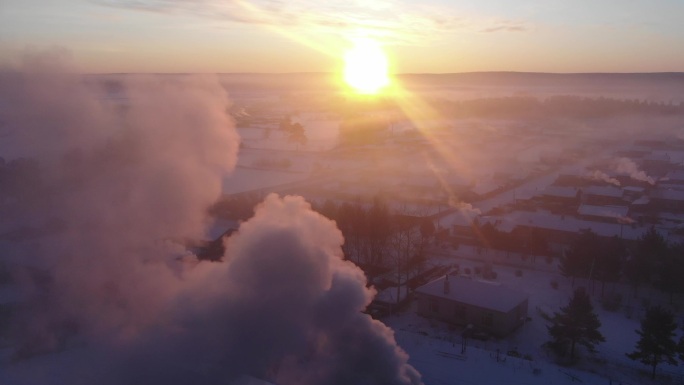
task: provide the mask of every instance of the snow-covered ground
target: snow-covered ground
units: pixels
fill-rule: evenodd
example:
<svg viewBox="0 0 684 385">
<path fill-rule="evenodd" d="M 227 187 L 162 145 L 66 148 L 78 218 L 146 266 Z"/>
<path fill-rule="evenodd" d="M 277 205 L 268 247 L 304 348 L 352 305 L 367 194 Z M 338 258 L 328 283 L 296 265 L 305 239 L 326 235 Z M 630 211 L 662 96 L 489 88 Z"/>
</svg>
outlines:
<svg viewBox="0 0 684 385">
<path fill-rule="evenodd" d="M 449 189 L 447 185 L 469 186 L 479 193 L 494 191 L 510 179 L 526 179 L 524 183 L 490 198 L 476 202 L 470 210 L 485 213 L 494 208 L 536 195 L 562 174 L 582 174 L 589 163 L 612 152 L 615 148 L 605 147 L 594 152 L 592 157 L 564 164 L 551 171 L 529 179 L 532 171 L 550 171 L 551 166 L 541 164 L 544 158 L 555 156 L 559 159 L 561 151 L 545 137 L 522 137 L 509 130 L 514 122 L 483 121 L 475 125 L 459 120 L 440 122 L 433 125 L 454 127 L 452 131 L 426 139 L 411 132 L 407 124 L 398 128 L 387 143 L 352 149 L 335 150 L 340 121 L 311 113 L 302 113 L 292 118 L 306 129 L 307 145 L 293 144 L 275 124 L 238 128 L 243 145 L 239 153 L 238 167 L 223 179 L 223 193 L 230 194 L 262 189 L 276 190 L 284 185 L 312 180 L 317 171 L 326 171 L 317 186 L 319 190 L 367 197 L 391 190 L 396 194 L 420 187 L 436 191 Z M 600 303 L 602 285 L 578 280 L 575 284 L 589 289 L 607 341 L 599 345 L 597 354 L 580 353 L 582 359 L 573 367 L 560 367 L 542 346 L 549 338 L 541 312 L 551 313 L 566 305 L 573 291 L 572 283 L 558 273 L 554 264 L 542 258 L 522 260 L 517 255 L 505 256 L 479 252 L 475 248 L 462 245 L 458 250 L 441 250 L 432 255 L 430 262 L 436 264 L 458 264 L 472 269 L 486 260 L 495 264 L 496 280 L 530 294 L 529 321 L 513 334 L 500 340 L 469 340 L 464 351 L 459 329 L 417 316 L 414 305 L 383 320 L 394 329 L 397 341 L 410 354 L 410 362 L 421 372 L 426 385 L 495 384 L 640 384 L 683 383 L 684 367 L 659 366 L 659 379 L 650 381 L 647 367 L 626 358 L 625 353 L 633 351 L 638 336 L 635 332 L 643 315 L 645 303 L 666 303 L 663 294 L 644 288 L 635 299 L 629 288 L 621 285 L 608 285 L 606 290 L 623 294 L 623 308 L 615 313 L 604 310 Z M 66 384 L 76 373 L 67 373 L 64 363 L 83 359 L 83 365 L 97 361 L 97 353 L 84 346 L 71 346 L 60 352 L 8 365 L 10 349 L 0 342 L 0 384 Z M 440 207 L 407 203 L 391 198 L 388 203 L 397 212 L 419 212 L 423 215 L 434 214 Z M 209 237 L 213 240 L 228 228 L 236 228 L 237 222 L 217 222 L 210 228 Z M 0 287 L 0 303 L 16 302 L 18 295 L 11 286 Z M 451 220 L 464 214 L 460 212 L 440 219 L 440 224 L 448 226 Z M 283 167 L 264 167 L 267 163 L 288 165 Z M 509 355 L 512 351 L 518 352 L 521 357 Z M 552 288 L 551 281 L 559 283 L 557 288 Z M 391 290 L 382 295 L 394 295 Z M 676 158 L 681 162 L 683 152 Z"/>
<path fill-rule="evenodd" d="M 591 293 L 595 309 L 602 323 L 601 331 L 606 339 L 595 354 L 580 352 L 581 360 L 570 368 L 554 363 L 554 357 L 541 346 L 548 340 L 548 331 L 540 312 L 551 313 L 566 305 L 573 291 L 573 284 L 557 272 L 556 261 L 549 263 L 543 258 L 521 260 L 518 255 L 506 256 L 462 245 L 458 250 L 438 250 L 430 260 L 436 264 L 457 264 L 472 268 L 485 260 L 495 264 L 496 280 L 530 294 L 529 321 L 513 334 L 501 340 L 471 341 L 463 353 L 459 329 L 416 316 L 415 306 L 383 320 L 395 330 L 397 340 L 410 356 L 410 361 L 422 374 L 426 385 L 455 384 L 563 384 L 577 382 L 593 384 L 642 384 L 681 383 L 684 378 L 684 368 L 662 365 L 658 368 L 659 378 L 653 382 L 649 378 L 649 368 L 626 357 L 625 353 L 633 351 L 638 336 L 635 332 L 647 303 L 668 304 L 662 294 L 652 289 L 642 289 L 636 298 L 626 285 L 607 284 L 605 291 L 623 295 L 622 309 L 615 312 L 605 311 L 601 304 L 601 284 L 577 280 L 574 287 L 585 286 Z M 398 152 L 390 145 L 402 138 L 395 136 L 384 145 L 339 152 L 326 151 L 334 147 L 339 121 L 323 120 L 304 114 L 301 121 L 311 142 L 301 149 L 287 142 L 282 132 L 260 128 L 240 129 L 246 148 L 241 151 L 238 168 L 226 181 L 223 190 L 227 193 L 270 187 L 307 180 L 316 165 L 334 171 L 335 177 L 321 182 L 318 186 L 324 191 L 363 196 L 389 190 L 403 191 L 405 181 L 440 188 L 431 178 L 416 179 L 415 175 L 429 176 L 438 174 L 436 170 L 450 170 L 450 174 L 486 192 L 499 187 L 505 180 L 498 180 L 496 173 L 514 175 L 525 182 L 487 199 L 475 202 L 469 210 L 485 213 L 494 208 L 538 195 L 562 174 L 583 175 L 596 159 L 610 156 L 620 145 L 592 148 L 591 156 L 568 161 L 554 167 L 539 168 L 543 158 L 560 156 L 557 148 L 538 138 L 513 139 L 506 136 L 509 122 L 490 124 L 473 131 L 451 121 L 458 138 L 442 137 L 434 150 L 451 152 L 443 158 L 433 157 L 420 140 L 409 142 L 400 148 L 411 151 Z M 260 170 L 252 167 L 264 158 L 290 160 L 291 166 L 283 170 Z M 454 217 L 461 217 L 464 213 L 458 212 L 440 219 L 441 225 L 448 225 Z M 509 350 L 519 352 L 525 359 L 508 355 Z M 531 169 L 540 172 L 537 177 L 528 178 Z M 557 288 L 552 288 L 551 281 L 558 282 Z"/>
<path fill-rule="evenodd" d="M 410 363 L 420 371 L 425 385 L 460 385 L 509 384 L 513 385 L 534 384 L 568 384 L 578 381 L 591 384 L 608 383 L 598 375 L 582 372 L 572 368 L 561 368 L 543 361 L 528 360 L 507 355 L 506 351 L 499 350 L 498 359 L 496 349 L 486 349 L 477 347 L 469 341 L 464 354 L 461 343 L 435 338 L 427 337 L 415 332 L 401 330 L 396 332 L 398 343 L 411 354 Z"/>
<path fill-rule="evenodd" d="M 624 285 L 606 284 L 606 292 L 618 292 L 623 294 L 623 308 L 616 312 L 605 311 L 600 302 L 602 284 L 576 280 L 575 287 L 584 286 L 592 295 L 592 302 L 602 324 L 601 331 L 607 341 L 597 346 L 598 353 L 593 354 L 580 350 L 581 360 L 571 368 L 556 364 L 553 356 L 541 346 L 549 339 L 545 321 L 539 311 L 551 313 L 566 305 L 573 291 L 571 280 L 548 268 L 548 263 L 539 258 L 536 263 L 527 262 L 527 268 L 495 265 L 496 281 L 529 293 L 529 321 L 511 335 L 503 339 L 483 341 L 469 339 L 464 353 L 461 336 L 462 329 L 418 316 L 415 303 L 405 310 L 382 320 L 394 329 L 397 341 L 410 354 L 410 361 L 422 374 L 426 385 L 461 384 L 565 384 L 581 382 L 587 384 L 621 384 L 626 385 L 680 383 L 684 378 L 684 368 L 662 365 L 658 367 L 659 378 L 650 381 L 650 368 L 626 358 L 625 353 L 633 352 L 638 336 L 635 332 L 644 313 L 643 302 L 668 304 L 665 296 L 654 290 L 641 289 L 638 298 L 633 298 L 631 289 Z M 430 258 L 433 264 L 448 265 L 459 264 L 460 268 L 481 266 L 483 257 L 477 254 L 475 248 L 461 247 L 449 255 Z M 509 356 L 508 351 L 515 351 L 527 359 Z M 558 289 L 551 288 L 551 281 L 558 281 Z M 516 274 L 517 270 L 523 271 L 521 277 Z"/>
<path fill-rule="evenodd" d="M 560 306 L 566 305 L 572 290 L 571 281 L 556 273 L 522 268 L 522 276 L 516 276 L 517 267 L 495 266 L 497 281 L 530 293 L 529 315 L 531 320 L 511 335 L 503 339 L 483 341 L 468 339 L 464 352 L 459 328 L 417 316 L 414 303 L 408 309 L 382 320 L 394 329 L 397 342 L 410 356 L 409 362 L 420 371 L 426 385 L 553 384 L 569 384 L 573 383 L 598 384 L 648 385 L 681 383 L 684 376 L 684 368 L 664 365 L 658 368 L 659 377 L 653 381 L 649 379 L 648 368 L 625 357 L 625 353 L 632 351 L 637 338 L 635 331 L 638 327 L 642 311 L 639 304 L 633 304 L 632 316 L 628 317 L 625 311 L 611 312 L 603 310 L 599 302 L 601 288 L 597 283 L 592 300 L 602 323 L 601 331 L 606 338 L 606 342 L 598 346 L 598 354 L 581 352 L 581 362 L 571 367 L 559 366 L 541 346 L 548 338 L 544 320 L 540 316 L 539 309 L 548 312 L 557 311 Z M 61 352 L 37 357 L 28 361 L 7 365 L 9 349 L 0 347 L 0 360 L 3 364 L 0 373 L 0 384 L 67 384 L 73 373 L 65 372 L 63 363 L 81 359 L 87 365 L 91 357 L 100 353 L 90 351 L 86 346 L 73 346 Z M 431 258 L 431 262 L 437 264 L 459 264 L 462 268 L 478 266 L 477 255 L 474 249 L 462 247 L 451 256 Z M 663 299 L 659 293 L 647 289 L 638 296 L 654 300 Z M 591 291 L 592 285 L 578 280 L 574 286 L 584 285 Z M 608 290 L 622 290 L 629 292 L 628 288 L 608 286 Z M 550 284 L 553 279 L 559 283 L 558 289 L 553 289 Z M 520 357 L 508 355 L 510 351 L 518 352 Z M 627 295 L 628 302 L 636 302 Z M 547 265 L 543 260 L 537 263 Z"/>
</svg>

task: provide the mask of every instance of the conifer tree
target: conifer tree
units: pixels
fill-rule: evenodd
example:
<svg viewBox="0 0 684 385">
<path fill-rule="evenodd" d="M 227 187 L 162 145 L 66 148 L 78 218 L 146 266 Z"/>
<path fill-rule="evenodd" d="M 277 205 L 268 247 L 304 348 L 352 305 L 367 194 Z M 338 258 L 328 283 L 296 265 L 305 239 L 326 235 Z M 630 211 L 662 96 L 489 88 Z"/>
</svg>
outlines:
<svg viewBox="0 0 684 385">
<path fill-rule="evenodd" d="M 589 277 L 593 265 L 596 257 L 602 252 L 600 239 L 591 229 L 581 230 L 579 235 L 573 242 L 569 250 L 561 259 L 560 269 L 563 275 L 572 278 L 572 284 L 574 287 L 575 278 L 585 278 Z"/>
<path fill-rule="evenodd" d="M 677 364 L 675 358 L 678 352 L 678 348 L 675 338 L 675 331 L 677 327 L 672 313 L 658 306 L 648 308 L 645 318 L 641 321 L 641 329 L 635 332 L 641 337 L 637 343 L 635 352 L 626 354 L 630 359 L 639 361 L 652 367 L 652 378 L 655 378 L 657 364 L 666 363 L 673 365 Z"/>
<path fill-rule="evenodd" d="M 636 248 L 632 257 L 628 262 L 626 266 L 626 276 L 633 288 L 635 297 L 637 296 L 640 285 L 651 283 L 657 265 L 662 262 L 668 251 L 668 242 L 652 225 L 651 228 L 638 240 Z"/>
<path fill-rule="evenodd" d="M 550 345 L 563 354 L 569 349 L 571 361 L 575 356 L 575 348 L 577 344 L 584 346 L 591 352 L 595 352 L 595 345 L 606 340 L 599 330 L 601 324 L 593 308 L 589 296 L 583 288 L 579 288 L 574 291 L 573 296 L 567 306 L 561 308 L 560 312 L 554 313 L 554 315 L 545 317 L 551 324 L 547 326 L 549 333 L 552 338 Z"/>
</svg>

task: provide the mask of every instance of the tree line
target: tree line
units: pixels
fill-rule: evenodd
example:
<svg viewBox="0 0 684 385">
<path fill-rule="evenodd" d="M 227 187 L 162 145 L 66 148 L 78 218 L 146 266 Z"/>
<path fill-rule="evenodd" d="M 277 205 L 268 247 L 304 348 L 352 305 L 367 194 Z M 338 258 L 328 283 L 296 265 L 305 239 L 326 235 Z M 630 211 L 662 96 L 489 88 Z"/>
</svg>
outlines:
<svg viewBox="0 0 684 385">
<path fill-rule="evenodd" d="M 343 251 L 346 259 L 350 260 L 362 268 L 371 279 L 390 268 L 395 271 L 397 283 L 408 283 L 412 275 L 422 269 L 426 260 L 425 251 L 437 231 L 431 219 L 398 213 L 392 213 L 386 203 L 377 197 L 371 204 L 363 204 L 359 202 L 348 202 L 338 203 L 328 200 L 321 204 L 314 205 L 314 209 L 323 215 L 335 221 L 344 236 Z"/>
<path fill-rule="evenodd" d="M 305 129 L 301 123 L 292 121 L 292 117 L 289 115 L 285 115 L 279 123 L 278 129 L 283 132 L 287 135 L 287 142 L 296 144 L 296 149 L 299 150 L 299 145 L 304 146 L 308 143 L 308 139 L 306 135 Z M 265 131 L 268 133 L 271 131 Z"/>
<path fill-rule="evenodd" d="M 570 95 L 556 95 L 543 98 L 528 96 L 495 97 L 456 101 L 444 101 L 435 102 L 435 106 L 445 115 L 455 117 L 485 117 L 508 118 L 534 118 L 555 117 L 578 118 L 600 118 L 624 115 L 684 115 L 684 103 L 679 103 L 633 99 L 621 99 L 602 97 L 586 97 Z"/>
<path fill-rule="evenodd" d="M 519 253 L 523 255 L 531 256 L 533 260 L 538 256 L 548 256 L 550 252 L 549 242 L 545 235 L 539 229 L 532 227 L 516 227 L 510 232 L 500 231 L 495 224 L 488 222 L 481 224 L 476 218 L 472 225 L 473 232 L 479 244 L 487 248 Z"/>
<path fill-rule="evenodd" d="M 670 243 L 652 226 L 638 239 L 632 247 L 628 247 L 622 239 L 616 236 L 609 238 L 600 237 L 590 229 L 582 230 L 561 259 L 560 267 L 562 274 L 572 279 L 573 285 L 576 278 L 582 278 L 589 279 L 593 284 L 596 280 L 601 283 L 601 292 L 603 295 L 606 282 L 617 282 L 624 279 L 631 285 L 635 298 L 640 287 L 647 285 L 657 288 L 669 295 L 671 304 L 675 294 L 684 292 L 684 281 L 680 279 L 684 274 L 684 243 Z"/>
</svg>

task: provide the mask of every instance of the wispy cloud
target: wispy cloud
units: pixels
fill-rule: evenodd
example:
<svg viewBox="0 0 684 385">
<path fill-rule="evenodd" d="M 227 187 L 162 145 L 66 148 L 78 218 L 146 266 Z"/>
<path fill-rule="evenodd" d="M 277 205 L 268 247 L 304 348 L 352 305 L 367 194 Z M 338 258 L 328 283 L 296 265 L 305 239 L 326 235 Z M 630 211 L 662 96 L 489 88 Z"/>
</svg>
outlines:
<svg viewBox="0 0 684 385">
<path fill-rule="evenodd" d="M 331 1 L 321 2 L 309 0 L 272 0 L 254 1 L 232 0 L 223 1 L 211 0 L 90 0 L 96 3 L 112 7 L 168 14 L 186 14 L 239 23 L 252 24 L 316 34 L 322 33 L 350 37 L 361 34 L 378 39 L 386 43 L 421 43 L 427 40 L 437 40 L 446 33 L 461 31 L 484 33 L 524 32 L 531 29 L 527 22 L 518 20 L 484 20 L 480 18 L 462 14 L 458 10 L 442 6 L 421 4 L 408 4 L 395 0 L 387 0 L 370 2 L 354 1 Z"/>
<path fill-rule="evenodd" d="M 480 32 L 490 33 L 495 32 L 528 32 L 531 28 L 529 24 L 521 21 L 507 20 L 502 20 L 500 21 L 493 22 L 488 26 L 480 30 Z"/>
</svg>

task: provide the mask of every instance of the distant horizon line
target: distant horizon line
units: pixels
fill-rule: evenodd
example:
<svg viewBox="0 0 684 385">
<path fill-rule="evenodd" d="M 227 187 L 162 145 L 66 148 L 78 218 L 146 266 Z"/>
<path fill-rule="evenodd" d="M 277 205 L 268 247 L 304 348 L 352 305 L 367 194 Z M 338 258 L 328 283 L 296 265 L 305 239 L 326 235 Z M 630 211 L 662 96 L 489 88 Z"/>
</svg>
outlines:
<svg viewBox="0 0 684 385">
<path fill-rule="evenodd" d="M 391 74 L 391 76 L 434 76 L 457 75 L 492 74 L 540 75 L 556 75 L 560 76 L 573 75 L 684 75 L 684 70 L 680 71 L 655 71 L 633 72 L 556 72 L 530 71 L 475 71 L 453 72 L 406 72 Z M 193 75 L 197 74 L 210 75 L 332 75 L 336 72 L 326 71 L 304 71 L 282 72 L 201 72 L 196 72 L 85 72 L 80 74 L 85 75 Z"/>
</svg>

